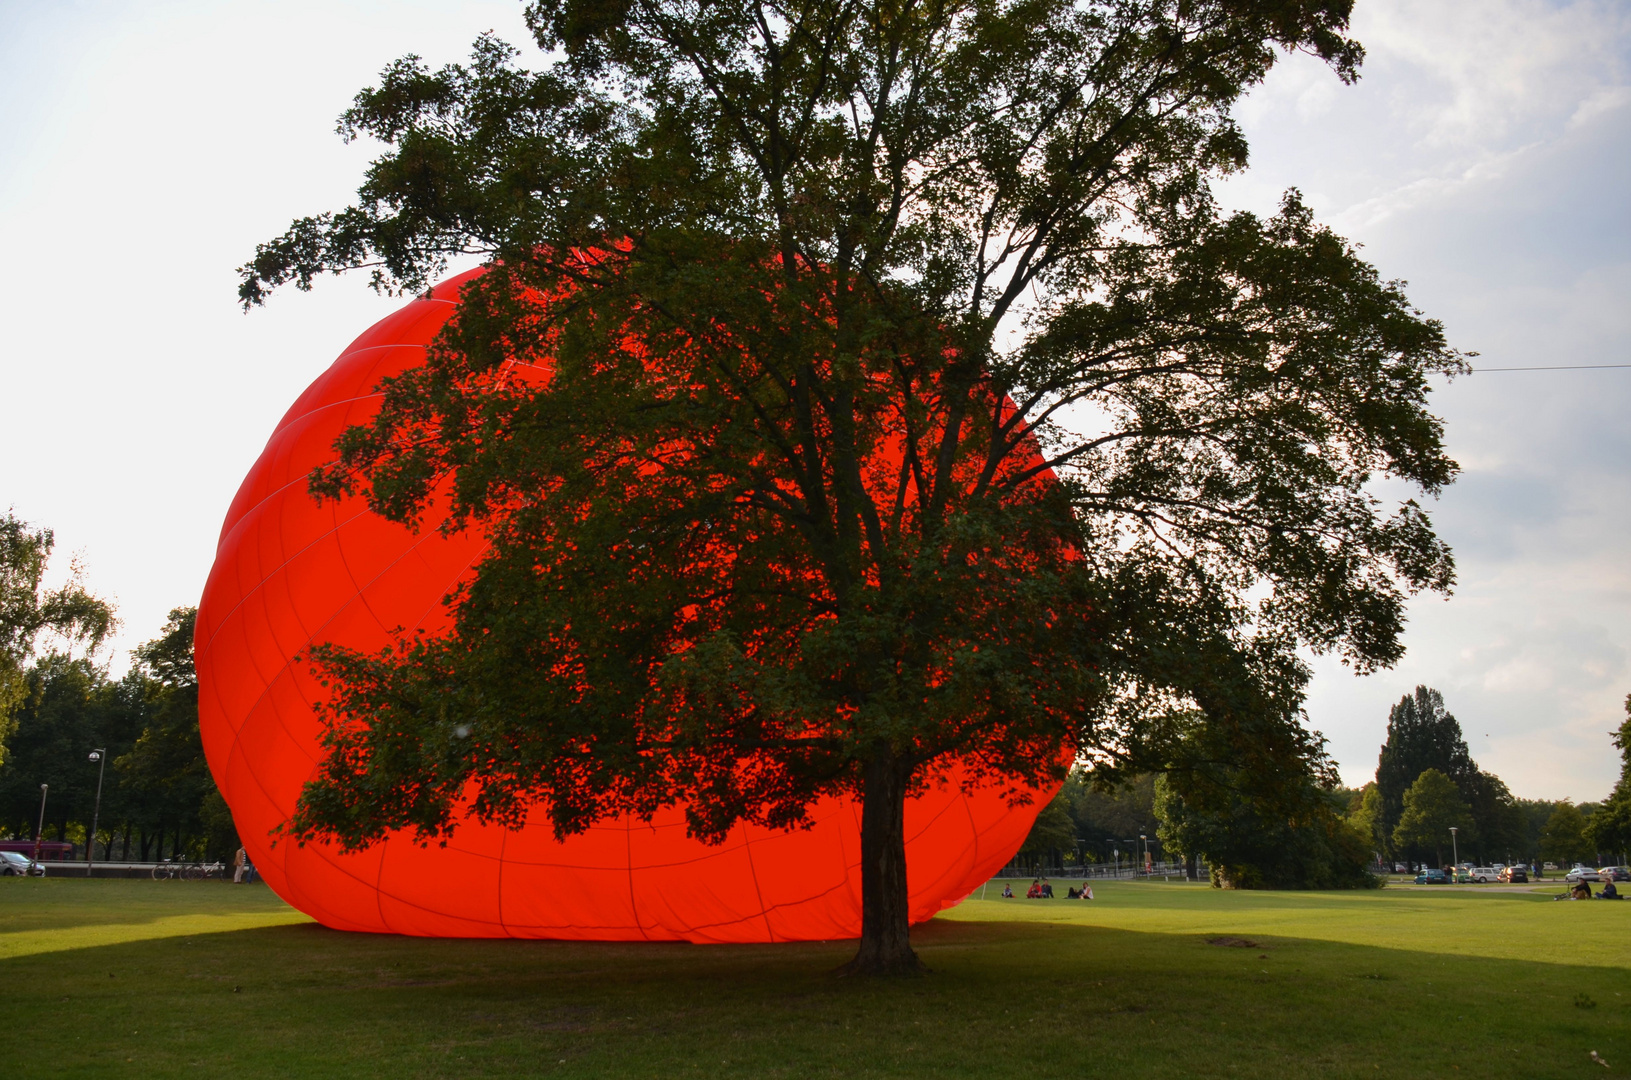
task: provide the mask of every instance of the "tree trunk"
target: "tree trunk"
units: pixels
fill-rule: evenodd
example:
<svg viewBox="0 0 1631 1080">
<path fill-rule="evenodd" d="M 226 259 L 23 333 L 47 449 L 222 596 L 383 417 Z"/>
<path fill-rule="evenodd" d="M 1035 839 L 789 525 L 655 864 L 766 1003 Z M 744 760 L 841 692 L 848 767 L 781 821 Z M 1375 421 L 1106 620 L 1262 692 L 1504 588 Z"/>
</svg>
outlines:
<svg viewBox="0 0 1631 1080">
<path fill-rule="evenodd" d="M 840 971 L 845 974 L 868 975 L 919 975 L 925 970 L 910 945 L 907 870 L 904 839 L 904 804 L 909 769 L 886 749 L 864 763 L 861 842 L 862 935 L 856 957 Z"/>
<path fill-rule="evenodd" d="M 1186 880 L 1193 882 L 1198 880 L 1197 857 L 1193 854 L 1186 854 L 1184 859 L 1185 873 Z"/>
</svg>

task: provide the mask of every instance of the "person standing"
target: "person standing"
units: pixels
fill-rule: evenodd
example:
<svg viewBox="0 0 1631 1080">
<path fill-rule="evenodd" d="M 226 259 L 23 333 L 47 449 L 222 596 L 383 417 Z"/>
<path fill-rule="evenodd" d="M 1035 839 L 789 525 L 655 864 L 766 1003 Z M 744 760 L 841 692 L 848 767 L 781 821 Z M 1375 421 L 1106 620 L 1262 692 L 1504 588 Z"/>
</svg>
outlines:
<svg viewBox="0 0 1631 1080">
<path fill-rule="evenodd" d="M 244 848 L 240 847 L 236 852 L 234 859 L 234 873 L 233 882 L 236 884 L 242 884 L 243 882 L 247 860 L 246 852 Z"/>
</svg>

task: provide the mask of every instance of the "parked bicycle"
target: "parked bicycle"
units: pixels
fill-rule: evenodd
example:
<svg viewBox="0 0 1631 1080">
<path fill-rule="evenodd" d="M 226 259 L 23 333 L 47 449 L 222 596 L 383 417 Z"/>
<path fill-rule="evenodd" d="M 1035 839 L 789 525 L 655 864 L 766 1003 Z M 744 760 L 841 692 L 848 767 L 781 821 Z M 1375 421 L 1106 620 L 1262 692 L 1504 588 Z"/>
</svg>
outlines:
<svg viewBox="0 0 1631 1080">
<path fill-rule="evenodd" d="M 184 880 L 193 881 L 225 877 L 226 865 L 220 862 L 206 863 L 169 860 L 154 866 L 152 876 L 154 880 Z"/>
</svg>

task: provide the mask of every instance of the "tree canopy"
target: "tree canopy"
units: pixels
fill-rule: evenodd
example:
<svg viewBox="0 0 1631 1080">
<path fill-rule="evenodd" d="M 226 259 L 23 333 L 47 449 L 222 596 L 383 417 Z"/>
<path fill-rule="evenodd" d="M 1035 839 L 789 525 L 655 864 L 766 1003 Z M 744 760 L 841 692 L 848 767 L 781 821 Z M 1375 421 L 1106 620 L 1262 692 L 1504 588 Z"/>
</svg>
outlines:
<svg viewBox="0 0 1631 1080">
<path fill-rule="evenodd" d="M 1391 838 L 1404 812 L 1404 794 L 1424 771 L 1432 768 L 1449 777 L 1456 785 L 1463 800 L 1468 804 L 1471 819 L 1462 838 L 1463 849 L 1472 852 L 1474 844 L 1494 857 L 1502 857 L 1524 838 L 1523 820 L 1506 785 L 1499 778 L 1479 768 L 1471 756 L 1456 717 L 1448 711 L 1438 690 L 1419 685 L 1413 695 L 1406 695 L 1390 710 L 1386 741 L 1379 756 L 1375 783 L 1381 799 L 1381 814 L 1377 825 L 1383 837 Z"/>
<path fill-rule="evenodd" d="M 117 837 L 123 840 L 122 855 L 142 859 L 169 854 L 225 856 L 238 846 L 231 818 L 209 775 L 199 736 L 196 685 L 191 658 L 194 608 L 174 609 L 160 637 L 132 649 L 133 667 L 121 680 L 110 679 L 105 669 L 84 658 L 49 652 L 32 664 L 24 676 L 27 693 L 17 712 L 5 762 L 0 763 L 0 834 L 31 838 L 38 823 L 41 784 L 50 784 L 44 823 L 47 836 L 79 842 L 92 821 L 99 770 L 86 760 L 90 749 L 101 748 L 108 754 L 97 838 L 111 850 Z"/>
<path fill-rule="evenodd" d="M 1437 769 L 1430 768 L 1424 770 L 1404 793 L 1403 811 L 1393 833 L 1393 842 L 1400 849 L 1433 850 L 1436 863 L 1443 864 L 1442 851 L 1447 846 L 1457 848 L 1458 838 L 1452 838 L 1451 829 L 1470 832 L 1472 821 L 1471 812 L 1452 779 Z"/>
<path fill-rule="evenodd" d="M 1556 806 L 1547 820 L 1540 837 L 1540 856 L 1563 867 L 1594 858 L 1593 844 L 1587 838 L 1585 832 L 1587 818 L 1572 801 L 1564 800 Z"/>
<path fill-rule="evenodd" d="M 1622 758 L 1621 775 L 1610 795 L 1591 816 L 1585 827 L 1585 836 L 1598 851 L 1618 853 L 1623 857 L 1631 847 L 1631 695 L 1627 695 L 1625 706 L 1627 717 L 1610 737 Z"/>
<path fill-rule="evenodd" d="M 56 540 L 51 529 L 33 528 L 10 512 L 0 519 L 0 763 L 4 763 L 7 739 L 14 727 L 14 713 L 29 693 L 25 672 L 41 634 L 56 634 L 68 645 L 81 644 L 94 651 L 117 625 L 111 605 L 87 592 L 78 562 L 73 563 L 68 580 L 56 590 L 45 590 L 42 581 Z"/>
<path fill-rule="evenodd" d="M 351 209 L 299 220 L 244 267 L 243 302 L 331 271 L 371 268 L 379 288 L 419 290 L 460 253 L 486 260 L 424 366 L 388 382 L 377 420 L 346 433 L 311 487 L 323 499 L 359 494 L 383 516 L 413 524 L 445 504 L 451 528 L 481 528 L 492 546 L 451 601 L 452 629 L 370 657 L 323 647 L 313 657 L 333 684 L 324 765 L 290 827 L 295 836 L 363 846 L 399 827 L 441 837 L 466 813 L 513 824 L 535 806 L 570 833 L 607 814 L 684 802 L 694 834 L 718 839 L 740 820 L 798 828 L 815 798 L 848 792 L 862 799 L 863 934 L 856 971 L 914 970 L 905 921 L 903 799 L 957 765 L 969 781 L 1025 786 L 1061 778 L 1075 756 L 1126 774 L 1168 766 L 1198 715 L 1245 784 L 1287 792 L 1275 769 L 1307 777 L 1318 744 L 1301 728 L 1302 646 L 1335 652 L 1362 671 L 1396 661 L 1406 595 L 1452 584 L 1453 560 L 1417 501 L 1383 503 L 1371 482 L 1388 476 L 1431 496 L 1457 475 L 1427 401 L 1429 376 L 1465 370 L 1440 329 L 1289 192 L 1273 216 L 1221 212 L 1209 185 L 1248 159 L 1231 107 L 1288 51 L 1311 52 L 1351 81 L 1363 51 L 1346 33 L 1351 0 L 1016 0 L 994 3 L 837 0 L 722 6 L 679 0 L 541 0 L 526 11 L 545 64 L 527 71 L 513 48 L 484 36 L 467 64 L 431 71 L 411 56 L 391 66 L 341 119 L 344 133 L 384 143 Z"/>
</svg>

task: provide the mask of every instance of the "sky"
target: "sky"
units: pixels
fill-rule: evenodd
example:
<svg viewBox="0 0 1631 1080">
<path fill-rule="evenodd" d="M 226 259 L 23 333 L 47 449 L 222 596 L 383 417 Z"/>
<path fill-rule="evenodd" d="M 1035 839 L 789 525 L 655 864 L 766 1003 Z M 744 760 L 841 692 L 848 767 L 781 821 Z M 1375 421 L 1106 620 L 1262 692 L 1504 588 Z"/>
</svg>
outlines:
<svg viewBox="0 0 1631 1080">
<path fill-rule="evenodd" d="M 198 601 L 228 502 L 283 411 L 353 337 L 403 302 L 374 295 L 360 277 L 322 280 L 311 294 L 288 290 L 248 316 L 235 305 L 236 268 L 294 217 L 346 205 L 372 152 L 334 135 L 335 118 L 390 60 L 414 52 L 434 65 L 460 59 L 483 30 L 525 45 L 519 3 L 439 0 L 138 3 L 0 1 L 0 507 L 56 532 L 58 577 L 77 555 L 92 589 L 117 601 L 123 627 L 109 662 L 121 669 L 129 647 L 157 635 L 170 608 Z M 1308 57 L 1289 57 L 1237 109 L 1252 146 L 1252 169 L 1218 188 L 1226 206 L 1270 212 L 1286 187 L 1298 187 L 1320 218 L 1353 241 L 1483 368 L 1631 363 L 1631 4 L 1524 0 L 1357 0 L 1353 29 L 1369 55 L 1354 87 Z M 1432 400 L 1463 476 L 1428 508 L 1459 562 L 1456 592 L 1413 601 L 1405 659 L 1393 670 L 1358 678 L 1329 658 L 1315 658 L 1307 711 L 1352 786 L 1372 777 L 1390 705 L 1421 683 L 1440 689 L 1479 762 L 1523 797 L 1601 799 L 1619 774 L 1610 740 L 1631 682 L 1631 369 L 1478 372 L 1437 386 Z"/>
</svg>

